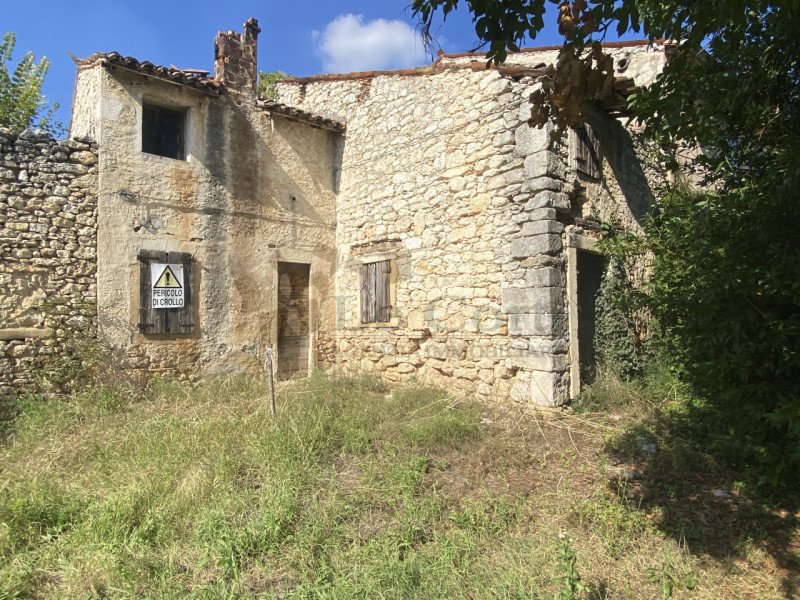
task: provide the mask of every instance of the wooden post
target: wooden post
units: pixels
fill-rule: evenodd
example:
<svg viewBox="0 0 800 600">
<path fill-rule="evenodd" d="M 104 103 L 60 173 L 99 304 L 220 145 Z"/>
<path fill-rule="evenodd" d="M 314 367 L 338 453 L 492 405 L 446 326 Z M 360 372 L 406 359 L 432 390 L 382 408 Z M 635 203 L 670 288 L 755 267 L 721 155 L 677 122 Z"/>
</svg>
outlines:
<svg viewBox="0 0 800 600">
<path fill-rule="evenodd" d="M 266 347 L 265 368 L 269 392 L 270 406 L 270 413 L 273 420 L 276 416 L 275 393 L 274 388 L 273 365 L 273 351 L 271 347 Z"/>
</svg>

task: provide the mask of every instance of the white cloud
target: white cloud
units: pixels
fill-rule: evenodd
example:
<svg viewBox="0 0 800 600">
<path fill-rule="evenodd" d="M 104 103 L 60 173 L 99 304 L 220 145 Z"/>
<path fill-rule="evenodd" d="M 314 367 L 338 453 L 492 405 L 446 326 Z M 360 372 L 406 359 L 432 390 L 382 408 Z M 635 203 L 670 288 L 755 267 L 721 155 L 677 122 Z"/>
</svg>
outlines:
<svg viewBox="0 0 800 600">
<path fill-rule="evenodd" d="M 315 52 L 322 60 L 324 70 L 330 72 L 344 72 L 414 67 L 429 62 L 423 44 L 412 27 L 400 20 L 376 19 L 365 23 L 363 15 L 344 14 L 337 17 L 325 26 L 322 32 L 312 31 L 312 39 L 315 45 Z"/>
</svg>

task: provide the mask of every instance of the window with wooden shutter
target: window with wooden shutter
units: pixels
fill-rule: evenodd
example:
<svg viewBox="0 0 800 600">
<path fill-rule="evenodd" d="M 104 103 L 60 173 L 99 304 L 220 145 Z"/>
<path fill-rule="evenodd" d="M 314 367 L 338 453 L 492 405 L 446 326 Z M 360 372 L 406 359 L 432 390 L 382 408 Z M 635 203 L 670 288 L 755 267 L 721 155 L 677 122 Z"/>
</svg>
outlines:
<svg viewBox="0 0 800 600">
<path fill-rule="evenodd" d="M 361 288 L 360 301 L 361 311 L 361 324 L 376 323 L 387 323 L 391 321 L 391 260 L 376 261 L 360 265 Z"/>
<path fill-rule="evenodd" d="M 188 253 L 141 250 L 138 256 L 140 271 L 140 286 L 139 331 L 144 334 L 170 334 L 193 333 L 195 327 L 192 289 L 193 267 L 193 256 Z M 180 291 L 180 306 L 176 308 L 169 307 L 170 303 L 177 304 L 174 299 Z"/>
<path fill-rule="evenodd" d="M 595 133 L 589 124 L 585 124 L 574 128 L 574 136 L 573 134 L 575 153 L 575 166 L 578 171 L 594 179 L 599 179 L 601 175 L 601 167 L 602 163 L 600 142 Z"/>
</svg>

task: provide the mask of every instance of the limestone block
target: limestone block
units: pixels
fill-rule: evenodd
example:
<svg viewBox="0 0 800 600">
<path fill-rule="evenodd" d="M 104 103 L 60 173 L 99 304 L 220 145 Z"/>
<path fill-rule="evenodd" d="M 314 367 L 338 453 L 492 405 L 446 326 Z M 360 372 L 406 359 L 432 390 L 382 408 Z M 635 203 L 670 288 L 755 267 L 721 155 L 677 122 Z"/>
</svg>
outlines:
<svg viewBox="0 0 800 600">
<path fill-rule="evenodd" d="M 535 193 L 542 191 L 568 192 L 568 186 L 565 182 L 558 179 L 555 179 L 548 175 L 542 174 L 534 177 L 531 177 L 526 181 L 522 191 Z"/>
<path fill-rule="evenodd" d="M 399 362 L 398 357 L 391 355 L 387 355 L 382 358 L 380 362 L 383 368 L 387 368 L 396 366 Z"/>
<path fill-rule="evenodd" d="M 34 349 L 31 345 L 25 344 L 21 344 L 9 347 L 8 354 L 13 358 L 18 359 L 33 356 Z"/>
<path fill-rule="evenodd" d="M 511 256 L 514 258 L 524 258 L 541 254 L 554 254 L 559 253 L 562 249 L 562 241 L 560 235 L 550 234 L 539 235 L 519 238 L 511 242 L 510 247 Z"/>
<path fill-rule="evenodd" d="M 509 314 L 508 330 L 510 335 L 535 336 L 545 336 L 560 337 L 566 335 L 566 316 L 561 313 L 528 313 L 524 314 Z"/>
<path fill-rule="evenodd" d="M 454 368 L 449 362 L 444 362 L 439 364 L 433 365 L 435 369 L 445 375 L 450 376 L 454 375 Z"/>
<path fill-rule="evenodd" d="M 453 370 L 453 375 L 457 378 L 466 380 L 470 381 L 474 381 L 478 379 L 478 372 L 476 369 L 466 368 L 457 368 Z"/>
<path fill-rule="evenodd" d="M 511 399 L 520 402 L 526 402 L 530 400 L 531 396 L 530 374 L 524 373 L 526 374 L 521 374 L 515 378 L 509 393 Z"/>
<path fill-rule="evenodd" d="M 543 267 L 541 268 L 533 268 L 527 269 L 525 277 L 525 285 L 529 287 L 556 287 L 565 285 L 565 279 L 563 269 L 556 267 Z"/>
<path fill-rule="evenodd" d="M 480 332 L 484 333 L 501 335 L 507 332 L 507 325 L 504 320 L 492 318 L 481 321 L 480 326 Z"/>
<path fill-rule="evenodd" d="M 491 395 L 492 388 L 489 383 L 479 383 L 475 389 L 477 394 L 481 396 L 487 396 Z"/>
<path fill-rule="evenodd" d="M 519 356 L 514 356 L 508 359 L 510 366 L 525 369 L 531 371 L 559 371 L 564 372 L 567 368 L 567 358 L 565 354 L 554 354 L 546 352 L 541 352 L 529 351 Z"/>
<path fill-rule="evenodd" d="M 525 210 L 531 211 L 542 208 L 553 208 L 560 212 L 566 212 L 570 210 L 571 206 L 569 197 L 566 193 L 549 190 L 545 190 L 539 192 L 524 205 Z"/>
<path fill-rule="evenodd" d="M 93 165 L 97 163 L 97 155 L 90 151 L 78 151 L 72 153 L 71 158 L 79 163 L 83 165 Z"/>
<path fill-rule="evenodd" d="M 512 339 L 509 345 L 509 349 L 513 351 L 516 350 L 527 350 L 529 346 L 529 340 L 526 338 L 515 338 L 517 339 Z"/>
<path fill-rule="evenodd" d="M 477 332 L 479 329 L 479 323 L 478 319 L 470 318 L 465 318 L 462 323 L 461 329 L 466 332 L 473 333 Z"/>
<path fill-rule="evenodd" d="M 521 214 L 524 215 L 526 221 L 554 221 L 557 217 L 557 213 L 556 209 L 544 207 L 545 208 L 539 208 L 528 210 L 527 209 Z"/>
<path fill-rule="evenodd" d="M 528 341 L 528 346 L 531 352 L 547 353 L 554 354 L 566 354 L 567 350 L 567 343 L 565 338 L 557 338 L 553 339 L 543 338 L 533 338 Z"/>
<path fill-rule="evenodd" d="M 476 291 L 472 288 L 458 287 L 452 287 L 447 290 L 447 297 L 455 299 L 468 299 L 473 297 Z"/>
<path fill-rule="evenodd" d="M 564 226 L 560 222 L 551 220 L 542 220 L 538 221 L 532 221 L 523 224 L 521 235 L 526 236 L 531 236 L 550 233 L 559 235 L 563 232 Z"/>
<path fill-rule="evenodd" d="M 532 374 L 530 387 L 531 393 L 531 401 L 536 405 L 544 407 L 557 407 L 562 405 L 567 401 L 562 392 L 564 385 L 564 378 L 562 374 L 557 372 L 550 372 L 534 371 Z"/>
<path fill-rule="evenodd" d="M 519 156 L 528 156 L 546 150 L 549 145 L 549 135 L 544 128 L 531 127 L 526 122 L 515 129 L 515 138 L 516 146 L 514 152 Z"/>
<path fill-rule="evenodd" d="M 416 250 L 422 247 L 422 237 L 412 237 L 406 238 L 405 243 L 406 247 L 410 250 Z"/>
<path fill-rule="evenodd" d="M 501 294 L 502 309 L 504 313 L 520 314 L 527 313 L 556 313 L 563 312 L 564 306 L 564 290 L 559 287 L 527 287 L 525 288 L 508 288 L 503 290 Z"/>
<path fill-rule="evenodd" d="M 416 339 L 406 338 L 400 338 L 397 342 L 397 352 L 400 354 L 410 354 L 414 352 L 419 349 L 419 344 Z"/>
<path fill-rule="evenodd" d="M 529 179 L 546 176 L 562 179 L 567 178 L 567 169 L 560 157 L 553 152 L 545 150 L 537 152 L 526 157 L 524 162 L 525 176 Z"/>
</svg>

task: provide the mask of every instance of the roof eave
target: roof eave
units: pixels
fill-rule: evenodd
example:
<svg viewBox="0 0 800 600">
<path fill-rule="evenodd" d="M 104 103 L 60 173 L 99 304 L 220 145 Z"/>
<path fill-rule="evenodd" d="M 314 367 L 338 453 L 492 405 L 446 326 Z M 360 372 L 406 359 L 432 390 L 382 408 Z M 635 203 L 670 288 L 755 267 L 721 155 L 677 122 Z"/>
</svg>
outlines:
<svg viewBox="0 0 800 600">
<path fill-rule="evenodd" d="M 269 113 L 277 115 L 285 119 L 301 123 L 317 128 L 323 129 L 340 134 L 344 133 L 346 129 L 346 125 L 338 121 L 286 105 L 262 98 L 258 98 L 256 102 L 256 107 Z"/>
</svg>

